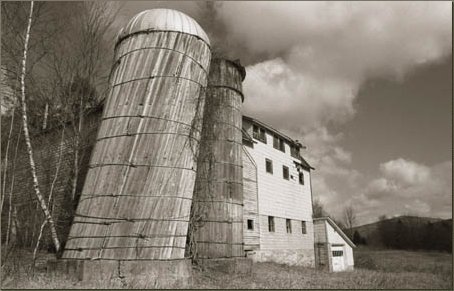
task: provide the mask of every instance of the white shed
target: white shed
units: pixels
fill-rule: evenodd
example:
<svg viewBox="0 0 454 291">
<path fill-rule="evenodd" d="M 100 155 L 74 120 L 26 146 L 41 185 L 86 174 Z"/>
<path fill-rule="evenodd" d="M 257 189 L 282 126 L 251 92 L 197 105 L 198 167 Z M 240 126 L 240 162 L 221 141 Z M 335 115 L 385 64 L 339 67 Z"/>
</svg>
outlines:
<svg viewBox="0 0 454 291">
<path fill-rule="evenodd" d="M 314 227 L 315 257 L 317 268 L 328 270 L 334 272 L 350 270 L 353 270 L 354 266 L 353 249 L 356 247 L 348 237 L 336 224 L 331 218 L 328 217 L 318 218 L 313 219 Z"/>
</svg>

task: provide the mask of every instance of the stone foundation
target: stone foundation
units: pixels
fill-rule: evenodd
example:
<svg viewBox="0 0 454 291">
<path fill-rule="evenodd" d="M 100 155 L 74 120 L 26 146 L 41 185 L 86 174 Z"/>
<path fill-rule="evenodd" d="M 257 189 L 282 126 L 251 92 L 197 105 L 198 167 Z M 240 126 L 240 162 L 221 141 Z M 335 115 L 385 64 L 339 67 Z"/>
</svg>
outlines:
<svg viewBox="0 0 454 291">
<path fill-rule="evenodd" d="M 248 252 L 247 257 L 252 259 L 255 262 L 272 262 L 294 266 L 301 266 L 315 268 L 315 256 L 313 248 L 308 250 L 259 250 Z"/>
<path fill-rule="evenodd" d="M 47 271 L 49 275 L 57 275 L 82 281 L 103 281 L 120 280 L 126 287 L 143 288 L 187 288 L 192 282 L 192 266 L 190 260 L 158 261 L 111 261 L 101 260 L 97 261 L 73 260 L 53 260 L 48 262 L 47 267 Z"/>
<path fill-rule="evenodd" d="M 231 258 L 209 259 L 198 259 L 198 263 L 203 269 L 210 270 L 218 271 L 226 273 L 235 274 L 250 274 L 252 270 L 252 265 L 253 261 L 249 258 L 238 257 L 236 258 Z"/>
</svg>

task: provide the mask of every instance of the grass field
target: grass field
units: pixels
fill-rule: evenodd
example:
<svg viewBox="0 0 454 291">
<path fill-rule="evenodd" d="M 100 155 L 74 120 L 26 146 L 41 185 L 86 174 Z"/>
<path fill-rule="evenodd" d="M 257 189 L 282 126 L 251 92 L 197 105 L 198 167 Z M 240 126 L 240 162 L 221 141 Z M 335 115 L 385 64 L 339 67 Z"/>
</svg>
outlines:
<svg viewBox="0 0 454 291">
<path fill-rule="evenodd" d="M 220 272 L 194 270 L 193 283 L 186 288 L 200 289 L 207 288 L 247 289 L 251 288 L 264 289 L 279 289 L 283 288 L 312 289 L 319 288 L 328 289 L 332 288 L 363 289 L 452 289 L 452 254 L 429 252 L 415 252 L 391 250 L 372 250 L 357 248 L 355 252 L 355 270 L 350 272 L 330 273 L 313 269 L 300 267 L 292 267 L 271 263 L 260 263 L 254 264 L 252 274 L 239 274 L 233 275 Z M 16 255 L 2 269 L 2 288 L 9 288 L 100 288 L 150 288 L 150 286 L 125 286 L 120 280 L 116 281 L 87 283 L 58 278 L 50 279 L 43 267 L 32 268 L 30 264 L 28 252 L 23 252 Z"/>
</svg>

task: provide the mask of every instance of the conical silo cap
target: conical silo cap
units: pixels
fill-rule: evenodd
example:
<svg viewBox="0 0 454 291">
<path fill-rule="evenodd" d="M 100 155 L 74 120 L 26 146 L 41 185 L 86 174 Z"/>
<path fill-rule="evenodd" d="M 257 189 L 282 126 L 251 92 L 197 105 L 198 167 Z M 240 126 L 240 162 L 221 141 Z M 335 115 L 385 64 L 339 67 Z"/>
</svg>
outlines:
<svg viewBox="0 0 454 291">
<path fill-rule="evenodd" d="M 158 8 L 160 9 L 152 9 L 143 11 L 134 16 L 124 28 L 119 32 L 117 41 L 122 39 L 128 35 L 144 31 L 173 31 L 185 33 L 198 37 L 210 45 L 210 42 L 208 36 L 198 23 L 192 18 L 182 12 L 170 9 Z"/>
</svg>

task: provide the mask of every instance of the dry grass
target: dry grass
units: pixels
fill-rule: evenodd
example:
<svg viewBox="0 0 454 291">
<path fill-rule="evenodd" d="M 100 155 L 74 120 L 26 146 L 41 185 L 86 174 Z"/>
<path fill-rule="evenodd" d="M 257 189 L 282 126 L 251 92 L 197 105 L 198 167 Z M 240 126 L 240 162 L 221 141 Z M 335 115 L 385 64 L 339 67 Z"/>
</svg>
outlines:
<svg viewBox="0 0 454 291">
<path fill-rule="evenodd" d="M 237 274 L 233 275 L 220 272 L 205 272 L 194 269 L 193 283 L 186 288 L 203 289 L 207 288 L 212 289 L 224 288 L 231 289 L 271 289 L 292 288 L 305 289 L 328 289 L 332 288 L 341 289 L 452 289 L 452 254 L 429 252 L 383 251 L 356 249 L 355 254 L 356 269 L 351 272 L 330 273 L 313 269 L 300 267 L 292 267 L 271 263 L 262 263 L 254 264 L 252 274 Z M 45 271 L 43 265 L 33 268 L 27 252 L 18 252 L 14 257 L 10 257 L 7 264 L 2 268 L 2 288 L 8 288 L 57 289 L 68 288 L 84 289 L 97 288 L 151 288 L 154 286 L 129 286 L 120 280 L 105 282 L 78 282 L 73 279 L 58 277 L 51 278 Z"/>
<path fill-rule="evenodd" d="M 351 272 L 330 273 L 302 267 L 292 267 L 271 263 L 265 263 L 255 264 L 252 275 L 231 275 L 213 272 L 209 273 L 197 272 L 194 278 L 193 288 L 219 288 L 234 289 L 238 288 L 279 289 L 329 289 L 333 288 L 340 289 L 452 289 L 452 258 L 451 254 L 406 252 L 398 251 L 377 251 L 373 252 L 361 250 L 355 256 L 357 261 L 365 261 L 364 256 L 370 264 L 367 269 L 357 265 L 355 270 Z M 374 267 L 372 271 L 369 266 Z"/>
</svg>

